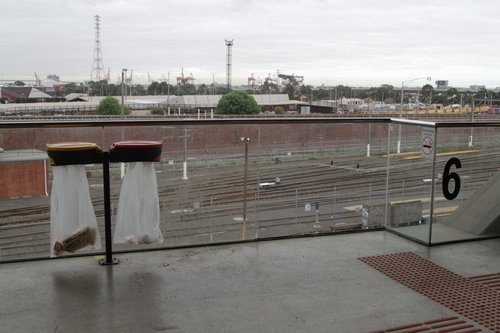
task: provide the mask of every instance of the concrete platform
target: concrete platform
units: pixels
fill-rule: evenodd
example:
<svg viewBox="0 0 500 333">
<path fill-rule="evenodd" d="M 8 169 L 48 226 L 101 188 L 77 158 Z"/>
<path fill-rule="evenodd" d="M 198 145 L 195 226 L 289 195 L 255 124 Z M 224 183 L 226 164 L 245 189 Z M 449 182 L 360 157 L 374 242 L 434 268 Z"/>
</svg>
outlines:
<svg viewBox="0 0 500 333">
<path fill-rule="evenodd" d="M 368 332 L 446 317 L 460 315 L 389 278 L 358 259 L 362 257 L 403 252 L 412 252 L 455 273 L 468 277 L 500 272 L 500 239 L 476 241 L 428 248 L 388 232 L 381 231 L 352 234 L 173 250 L 167 250 L 117 255 L 121 263 L 115 266 L 101 267 L 94 257 L 71 258 L 4 264 L 0 264 L 0 332 L 259 332 Z"/>
</svg>

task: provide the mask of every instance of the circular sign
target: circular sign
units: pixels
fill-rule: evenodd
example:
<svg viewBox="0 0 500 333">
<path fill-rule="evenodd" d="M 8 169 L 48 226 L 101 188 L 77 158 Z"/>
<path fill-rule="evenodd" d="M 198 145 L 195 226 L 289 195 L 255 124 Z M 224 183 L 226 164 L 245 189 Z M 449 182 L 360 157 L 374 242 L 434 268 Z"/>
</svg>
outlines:
<svg viewBox="0 0 500 333">
<path fill-rule="evenodd" d="M 433 142 L 432 138 L 427 136 L 422 139 L 422 152 L 426 155 L 431 155 L 433 151 Z"/>
</svg>

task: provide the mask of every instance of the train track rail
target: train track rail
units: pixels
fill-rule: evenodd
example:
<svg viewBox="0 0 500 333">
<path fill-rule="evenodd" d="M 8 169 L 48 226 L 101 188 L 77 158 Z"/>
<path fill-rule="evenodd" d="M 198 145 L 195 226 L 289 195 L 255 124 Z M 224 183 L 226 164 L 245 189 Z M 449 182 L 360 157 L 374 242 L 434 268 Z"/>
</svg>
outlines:
<svg viewBox="0 0 500 333">
<path fill-rule="evenodd" d="M 287 235 L 315 232 L 311 227 L 315 217 L 313 213 L 305 214 L 302 210 L 303 204 L 318 202 L 322 208 L 318 216 L 324 232 L 335 230 L 334 226 L 339 223 L 346 223 L 354 228 L 360 228 L 360 213 L 354 209 L 344 209 L 348 206 L 358 206 L 368 201 L 381 202 L 385 200 L 386 192 L 387 157 L 381 155 L 368 158 L 358 156 L 344 157 L 332 163 L 326 153 L 322 158 L 287 161 L 280 163 L 256 163 L 249 168 L 248 183 L 255 185 L 247 187 L 249 202 L 249 227 L 252 233 L 263 235 L 278 235 L 281 229 Z M 242 214 L 243 170 L 237 165 L 208 167 L 198 166 L 191 167 L 189 181 L 181 180 L 164 169 L 158 175 L 160 208 L 162 213 L 162 229 L 165 233 L 166 245 L 185 244 L 204 237 L 216 241 L 239 238 L 242 223 L 234 219 Z M 46 203 L 0 210 L 0 259 L 36 256 L 48 252 L 50 233 L 50 206 Z M 430 187 L 424 184 L 423 178 L 430 178 L 430 165 L 425 162 L 406 159 L 407 155 L 390 157 L 389 199 L 398 199 L 402 197 L 408 199 L 429 196 Z M 472 192 L 499 170 L 500 158 L 495 147 L 460 155 L 470 174 L 464 182 L 468 192 Z M 92 201 L 101 229 L 104 211 L 101 189 L 97 186 L 91 189 Z M 258 182 L 272 180 L 278 176 L 282 183 L 269 189 L 258 189 Z M 112 201 L 116 208 L 121 180 L 114 180 L 111 185 Z M 438 170 L 442 169 L 445 162 L 445 158 L 437 163 Z M 98 179 L 91 179 L 90 184 L 98 184 Z"/>
</svg>

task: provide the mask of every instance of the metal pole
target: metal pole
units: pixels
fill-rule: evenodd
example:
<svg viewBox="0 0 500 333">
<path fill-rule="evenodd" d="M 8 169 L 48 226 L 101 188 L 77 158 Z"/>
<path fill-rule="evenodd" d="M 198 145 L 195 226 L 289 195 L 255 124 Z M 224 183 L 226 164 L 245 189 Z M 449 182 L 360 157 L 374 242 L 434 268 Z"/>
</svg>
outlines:
<svg viewBox="0 0 500 333">
<path fill-rule="evenodd" d="M 436 173 L 437 153 L 436 153 L 438 145 L 437 143 L 438 141 L 438 129 L 436 126 L 434 129 L 435 133 L 434 134 L 434 141 L 433 146 L 434 144 L 433 158 L 432 173 L 431 192 L 430 213 L 429 224 L 428 246 L 432 244 L 432 225 L 434 221 L 433 222 L 434 208 L 435 193 Z"/>
<path fill-rule="evenodd" d="M 297 226 L 298 212 L 298 189 L 296 189 L 295 192 L 295 223 Z"/>
<path fill-rule="evenodd" d="M 404 101 L 404 82 L 403 80 L 401 87 L 401 97 L 400 114 L 400 118 L 402 118 L 403 109 Z M 401 140 L 401 132 L 402 126 L 400 123 L 398 126 L 398 133 L 397 150 L 397 154 L 401 153 L 400 152 Z"/>
<path fill-rule="evenodd" d="M 103 152 L 103 177 L 104 199 L 104 207 L 105 229 L 105 244 L 106 250 L 105 255 L 105 259 L 102 259 L 98 262 L 102 265 L 113 265 L 119 263 L 118 259 L 112 257 L 112 248 L 111 225 L 111 217 L 110 194 L 110 187 L 109 164 L 109 152 Z"/>
<path fill-rule="evenodd" d="M 244 174 L 244 179 L 243 200 L 243 217 L 242 236 L 242 240 L 246 240 L 246 232 L 247 210 L 247 184 L 248 162 L 248 148 L 249 138 L 243 138 L 243 139 L 245 146 L 245 153 Z"/>
<path fill-rule="evenodd" d="M 183 163 L 183 175 L 182 179 L 185 180 L 187 180 L 188 179 L 187 174 L 187 133 L 188 131 L 186 127 L 184 130 L 184 149 L 183 156 L 184 154 Z"/>
<path fill-rule="evenodd" d="M 474 114 L 475 104 L 474 97 L 472 98 L 471 115 L 471 124 L 474 120 Z M 469 143 L 469 147 L 472 147 L 473 145 L 473 127 L 471 127 L 470 134 Z"/>
<path fill-rule="evenodd" d="M 368 125 L 368 135 L 367 152 L 367 157 L 370 157 L 371 143 L 371 121 Z M 370 102 L 371 100 L 369 96 L 368 105 L 368 109 L 369 117 L 371 118 Z"/>
<path fill-rule="evenodd" d="M 121 80 L 122 78 L 121 85 L 121 116 L 123 119 L 125 111 L 124 100 L 124 88 L 125 90 L 124 81 L 124 76 L 127 69 L 123 68 L 125 69 L 122 69 L 122 75 Z M 122 180 L 124 178 L 125 170 L 125 163 L 121 162 L 120 165 L 120 176 Z M 121 127 L 121 141 L 125 140 L 124 139 L 124 129 L 125 128 Z"/>
</svg>

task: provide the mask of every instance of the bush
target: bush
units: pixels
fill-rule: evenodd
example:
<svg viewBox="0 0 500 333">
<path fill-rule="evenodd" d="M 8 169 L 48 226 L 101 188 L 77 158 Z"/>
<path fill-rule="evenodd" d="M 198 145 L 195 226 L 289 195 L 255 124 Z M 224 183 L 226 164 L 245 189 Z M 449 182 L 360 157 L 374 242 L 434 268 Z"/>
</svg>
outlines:
<svg viewBox="0 0 500 333">
<path fill-rule="evenodd" d="M 150 111 L 151 114 L 154 115 L 164 115 L 164 109 L 161 107 L 153 107 Z"/>
<path fill-rule="evenodd" d="M 274 109 L 275 114 L 279 115 L 283 115 L 285 112 L 285 111 L 284 107 L 280 106 L 276 106 Z"/>
<path fill-rule="evenodd" d="M 105 97 L 99 104 L 97 108 L 96 113 L 99 115 L 121 115 L 121 106 L 117 99 L 113 97 Z M 124 114 L 126 115 L 130 115 L 131 111 L 130 107 L 125 107 L 124 110 Z"/>
<path fill-rule="evenodd" d="M 232 91 L 222 96 L 216 108 L 216 114 L 239 115 L 258 114 L 260 113 L 260 109 L 255 99 L 246 93 L 241 91 Z"/>
</svg>

